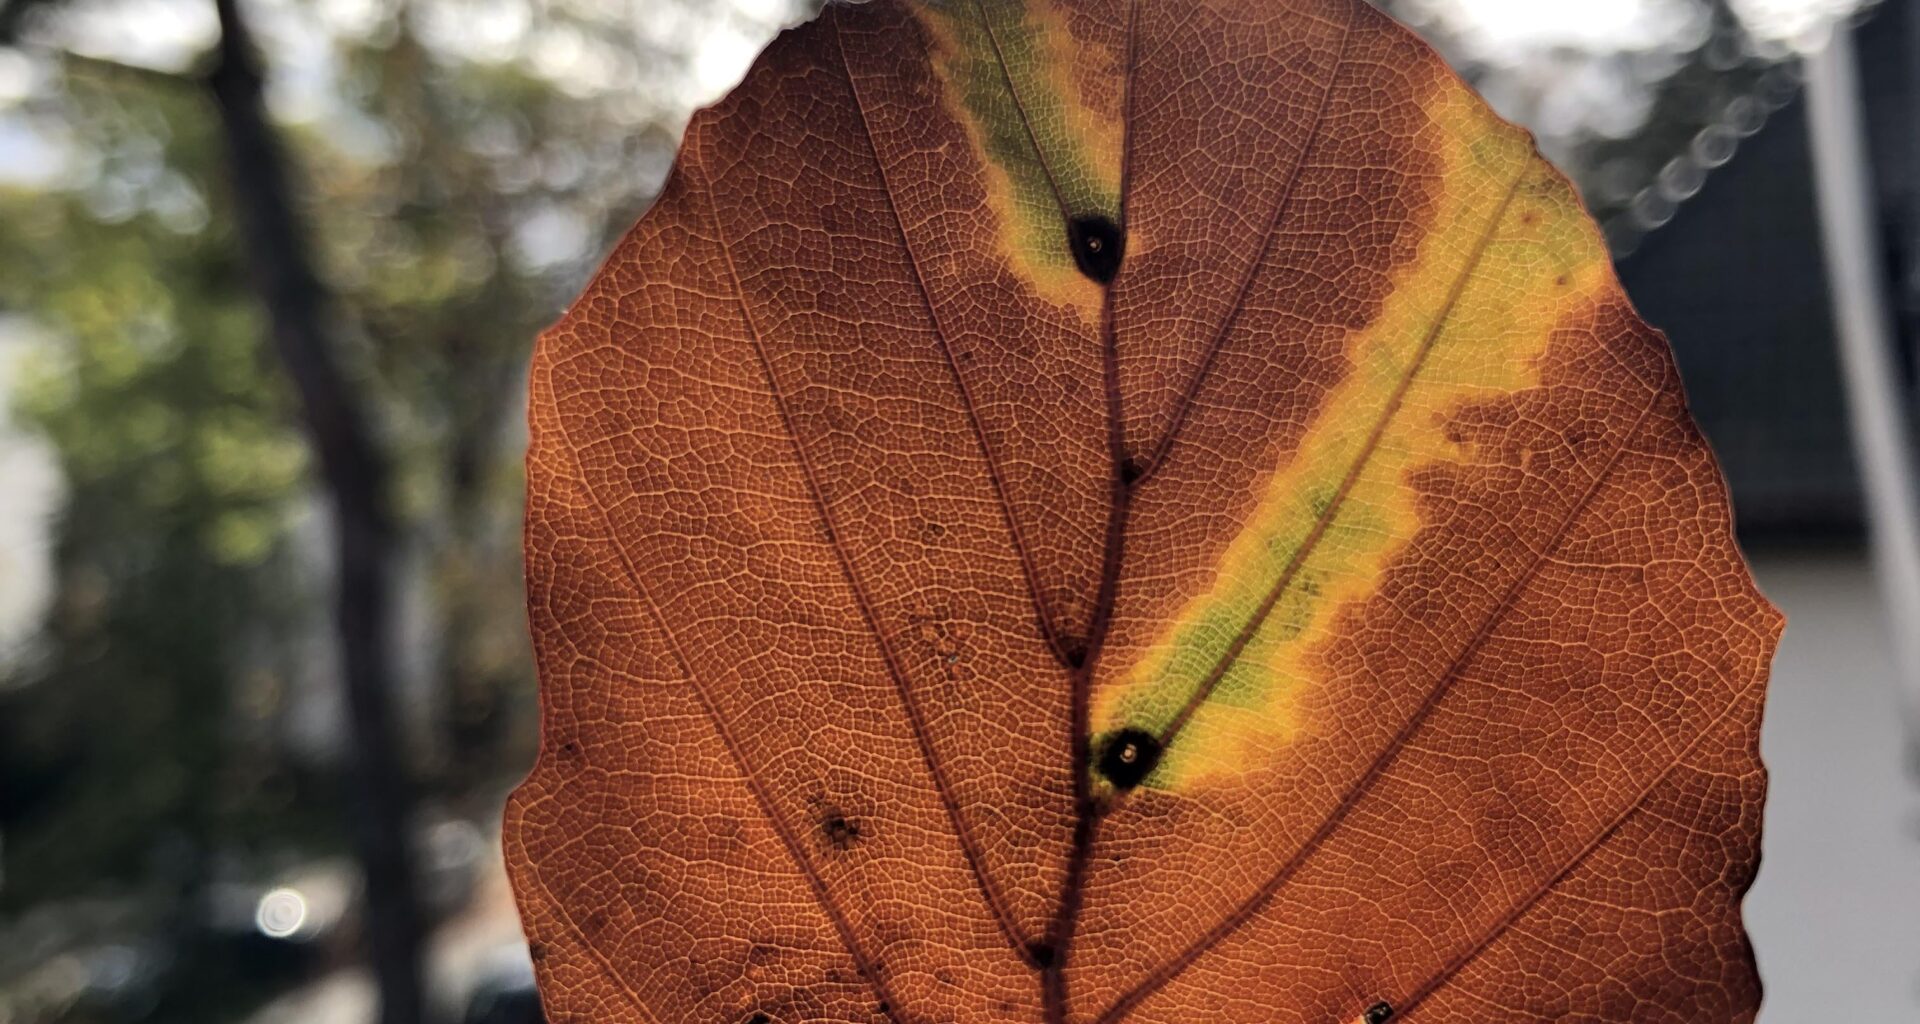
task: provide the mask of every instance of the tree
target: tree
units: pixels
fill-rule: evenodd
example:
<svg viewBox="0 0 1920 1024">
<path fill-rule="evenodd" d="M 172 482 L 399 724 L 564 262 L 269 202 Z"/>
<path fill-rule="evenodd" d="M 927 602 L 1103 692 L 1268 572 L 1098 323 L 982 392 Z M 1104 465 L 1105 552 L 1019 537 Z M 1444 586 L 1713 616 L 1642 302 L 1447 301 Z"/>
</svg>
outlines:
<svg viewBox="0 0 1920 1024">
<path fill-rule="evenodd" d="M 34 659 L 9 671 L 4 744 L 5 913 L 55 899 L 106 898 L 137 911 L 100 924 L 96 941 L 165 936 L 160 1018 L 199 1020 L 236 1013 L 281 983 L 241 986 L 198 921 L 209 893 L 229 878 L 269 879 L 277 863 L 348 847 L 344 816 L 355 814 L 393 1019 L 410 1019 L 413 992 L 404 851 L 393 844 L 412 829 L 395 779 L 411 772 L 425 800 L 486 813 L 530 752 L 532 697 L 518 593 L 518 410 L 527 345 L 582 280 L 603 241 L 630 222 L 663 175 L 688 100 L 659 86 L 685 79 L 691 35 L 656 40 L 633 33 L 641 19 L 597 5 L 555 5 L 506 48 L 476 49 L 445 30 L 447 9 L 420 2 L 343 25 L 308 10 L 220 2 L 222 36 L 177 68 L 138 67 L 98 58 L 58 2 L 5 3 L 0 19 L 45 76 L 14 116 L 65 138 L 71 174 L 0 192 L 10 259 L 0 270 L 0 306 L 54 338 L 23 391 L 25 418 L 51 442 L 70 484 L 59 549 L 60 593 Z M 332 686 L 330 658 L 312 664 L 313 606 L 331 574 L 339 585 L 340 665 L 370 754 L 333 761 L 292 739 L 313 685 Z M 270 113 L 275 55 L 298 32 L 325 39 L 332 61 L 322 111 L 289 118 Z M 341 530 L 337 569 L 318 572 L 301 524 L 317 504 L 331 506 Z M 397 585 L 427 596 L 413 626 L 391 595 Z M 337 766 L 360 776 L 347 792 L 327 785 Z M 408 692 L 401 714 L 381 709 Z"/>
</svg>

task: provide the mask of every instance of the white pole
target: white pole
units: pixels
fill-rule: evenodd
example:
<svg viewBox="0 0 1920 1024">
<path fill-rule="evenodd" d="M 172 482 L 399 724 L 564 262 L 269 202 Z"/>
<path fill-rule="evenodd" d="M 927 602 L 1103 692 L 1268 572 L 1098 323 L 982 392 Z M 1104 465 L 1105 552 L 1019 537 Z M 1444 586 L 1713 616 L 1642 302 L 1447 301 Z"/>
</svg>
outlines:
<svg viewBox="0 0 1920 1024">
<path fill-rule="evenodd" d="M 1875 208 L 1850 26 L 1843 22 L 1834 26 L 1829 45 L 1806 59 L 1806 97 L 1817 202 L 1852 437 L 1864 489 L 1874 565 L 1889 621 L 1896 671 L 1900 674 L 1911 745 L 1920 754 L 1920 491 L 1916 491 L 1914 455 L 1901 392 L 1886 276 L 1874 230 Z"/>
</svg>

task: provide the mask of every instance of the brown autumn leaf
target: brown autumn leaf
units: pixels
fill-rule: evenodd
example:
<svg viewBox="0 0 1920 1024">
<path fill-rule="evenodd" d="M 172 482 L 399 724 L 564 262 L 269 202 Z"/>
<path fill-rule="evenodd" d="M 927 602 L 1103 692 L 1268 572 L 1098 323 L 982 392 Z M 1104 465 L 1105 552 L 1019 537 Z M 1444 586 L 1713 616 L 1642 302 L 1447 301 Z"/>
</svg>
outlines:
<svg viewBox="0 0 1920 1024">
<path fill-rule="evenodd" d="M 1754 868 L 1763 777 L 1755 746 L 1765 673 L 1780 627 L 1733 547 L 1724 484 L 1688 416 L 1665 342 L 1628 307 L 1594 229 L 1566 183 L 1417 40 L 1357 0 L 886 0 L 839 7 L 775 42 L 732 97 L 695 119 L 667 190 L 537 352 L 532 377 L 527 557 L 545 717 L 541 759 L 508 808 L 507 856 L 554 1022 L 956 1022 L 1747 1021 L 1759 995 L 1737 908 Z"/>
</svg>

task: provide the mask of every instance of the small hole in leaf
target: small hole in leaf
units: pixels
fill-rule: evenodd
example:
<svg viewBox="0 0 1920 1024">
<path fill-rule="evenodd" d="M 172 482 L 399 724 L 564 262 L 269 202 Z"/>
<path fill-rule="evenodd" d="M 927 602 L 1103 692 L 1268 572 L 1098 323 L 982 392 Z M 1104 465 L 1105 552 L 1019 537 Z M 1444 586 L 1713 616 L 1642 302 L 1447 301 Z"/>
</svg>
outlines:
<svg viewBox="0 0 1920 1024">
<path fill-rule="evenodd" d="M 1084 215 L 1071 218 L 1068 223 L 1068 241 L 1077 266 L 1088 277 L 1102 284 L 1110 283 L 1120 268 L 1125 246 L 1124 234 L 1113 220 L 1101 215 Z"/>
<path fill-rule="evenodd" d="M 1159 762 L 1163 751 L 1159 738 L 1143 730 L 1130 728 L 1114 734 L 1104 745 L 1098 757 L 1097 767 L 1101 775 L 1119 789 L 1125 790 L 1134 788 L 1152 772 Z"/>
<path fill-rule="evenodd" d="M 1388 1003 L 1382 1001 L 1376 1003 L 1367 1009 L 1363 1017 L 1365 1024 L 1387 1024 L 1395 1015 L 1395 1009 Z"/>
</svg>

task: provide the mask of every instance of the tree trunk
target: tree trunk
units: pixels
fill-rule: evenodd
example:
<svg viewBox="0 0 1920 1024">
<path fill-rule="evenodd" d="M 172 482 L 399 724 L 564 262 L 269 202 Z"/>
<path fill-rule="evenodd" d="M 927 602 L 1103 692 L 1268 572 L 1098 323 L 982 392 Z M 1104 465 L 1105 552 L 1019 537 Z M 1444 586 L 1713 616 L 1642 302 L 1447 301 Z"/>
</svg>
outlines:
<svg viewBox="0 0 1920 1024">
<path fill-rule="evenodd" d="M 295 213 L 280 141 L 264 110 L 261 68 L 236 0 L 215 0 L 222 33 L 216 64 L 206 79 L 225 133 L 243 255 L 268 320 L 274 350 L 296 388 L 301 414 L 331 506 L 336 533 L 336 629 L 352 745 L 350 805 L 354 837 L 365 878 L 363 921 L 368 955 L 380 990 L 382 1024 L 420 1024 L 425 1013 L 421 971 L 424 929 L 415 896 L 409 826 L 412 792 L 397 745 L 391 698 L 395 678 L 390 605 L 396 539 L 385 498 L 387 470 L 363 412 L 336 359 L 330 296 L 311 266 L 307 239 Z"/>
</svg>

